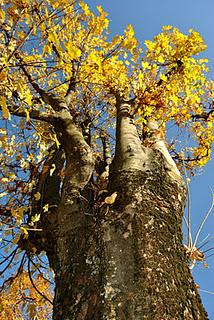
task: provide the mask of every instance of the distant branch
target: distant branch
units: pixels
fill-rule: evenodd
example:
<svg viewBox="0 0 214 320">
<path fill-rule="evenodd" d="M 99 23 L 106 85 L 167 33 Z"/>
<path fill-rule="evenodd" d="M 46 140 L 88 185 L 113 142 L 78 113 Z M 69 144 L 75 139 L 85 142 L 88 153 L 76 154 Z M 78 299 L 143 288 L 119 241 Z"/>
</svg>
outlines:
<svg viewBox="0 0 214 320">
<path fill-rule="evenodd" d="M 11 257 L 8 263 L 5 268 L 1 271 L 0 272 L 0 276 L 9 268 L 13 260 L 18 249 L 18 247 L 13 251 L 12 255 L 9 256 Z"/>
</svg>

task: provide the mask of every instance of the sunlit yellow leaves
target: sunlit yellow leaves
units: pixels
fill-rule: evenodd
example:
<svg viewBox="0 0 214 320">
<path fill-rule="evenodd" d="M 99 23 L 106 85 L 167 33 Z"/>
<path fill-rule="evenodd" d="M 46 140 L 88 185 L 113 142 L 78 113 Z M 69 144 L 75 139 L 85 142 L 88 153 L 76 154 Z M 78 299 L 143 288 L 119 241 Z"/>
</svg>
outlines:
<svg viewBox="0 0 214 320">
<path fill-rule="evenodd" d="M 160 74 L 160 79 L 166 82 L 168 79 L 166 75 L 162 74 Z"/>
<path fill-rule="evenodd" d="M 155 43 L 151 42 L 153 41 L 147 40 L 143 43 L 147 46 L 146 47 L 151 51 L 154 50 L 155 46 Z"/>
<path fill-rule="evenodd" d="M 70 59 L 74 60 L 72 59 L 77 60 L 81 55 L 81 50 L 76 47 L 75 46 L 73 42 L 71 41 L 69 41 L 65 46 L 68 52 Z"/>
<path fill-rule="evenodd" d="M 126 30 L 124 32 L 125 38 L 123 42 L 123 47 L 126 49 L 130 50 L 131 53 L 134 53 L 134 51 L 137 47 L 138 46 L 138 42 L 136 38 L 135 37 L 135 33 L 132 25 L 128 24 L 130 25 L 127 25 Z"/>
<path fill-rule="evenodd" d="M 155 61 L 162 63 L 167 60 L 168 61 L 176 61 L 176 59 L 182 59 L 186 57 L 190 57 L 191 55 L 195 55 L 204 50 L 206 47 L 200 35 L 196 32 L 192 30 L 189 35 L 185 35 L 180 32 L 177 28 L 171 28 L 171 26 L 163 27 L 163 32 L 156 36 L 153 41 L 144 41 L 147 48 L 147 57 Z"/>
<path fill-rule="evenodd" d="M 10 120 L 11 118 L 10 113 L 7 107 L 7 101 L 6 97 L 2 96 L 0 96 L 0 107 L 3 113 L 3 118 L 6 119 Z"/>
<path fill-rule="evenodd" d="M 50 317 L 51 311 L 51 304 L 35 290 L 29 277 L 28 273 L 21 269 L 18 275 L 13 277 L 7 285 L 5 289 L 0 295 L 0 318 L 5 319 L 12 320 L 23 319 L 23 311 L 27 312 L 27 317 L 30 319 L 36 319 L 39 315 L 39 320 L 46 320 Z M 49 282 L 43 278 L 41 274 L 39 274 L 33 279 L 39 292 L 41 292 L 49 298 L 49 300 L 52 300 L 52 293 Z"/>
<path fill-rule="evenodd" d="M 31 225 L 32 225 L 40 220 L 40 214 L 36 214 L 32 216 L 31 219 Z"/>
<path fill-rule="evenodd" d="M 143 69 L 151 69 L 151 65 L 147 62 L 142 61 L 142 64 L 141 62 Z"/>
<path fill-rule="evenodd" d="M 165 58 L 164 60 L 163 56 L 159 56 L 157 60 L 158 62 L 162 64 L 163 63 L 165 62 Z"/>
<path fill-rule="evenodd" d="M 4 9 L 3 11 L 0 7 L 0 22 L 3 23 L 5 18 L 5 14 Z"/>
<path fill-rule="evenodd" d="M 89 9 L 89 6 L 85 3 L 82 1 L 80 1 L 79 4 L 82 9 L 86 15 L 90 15 L 91 13 Z"/>
<path fill-rule="evenodd" d="M 168 31 L 172 29 L 173 27 L 170 25 L 166 25 L 168 26 L 164 26 L 162 27 L 162 31 Z"/>
<path fill-rule="evenodd" d="M 172 95 L 170 98 L 172 102 L 176 105 L 178 104 L 179 99 L 177 95 Z"/>
<path fill-rule="evenodd" d="M 25 98 L 24 96 L 26 102 L 28 105 L 29 106 L 33 105 L 32 104 L 32 96 L 30 90 L 26 90 L 25 94 Z"/>
<path fill-rule="evenodd" d="M 58 37 L 56 33 L 49 33 L 48 36 L 48 40 L 52 43 L 58 43 L 59 42 Z"/>
<path fill-rule="evenodd" d="M 13 208 L 11 209 L 11 213 L 14 218 L 15 218 L 18 225 L 20 225 L 22 222 L 22 218 L 23 220 L 24 213 L 25 213 L 30 209 L 26 206 L 22 206 L 24 207 Z"/>
<path fill-rule="evenodd" d="M 4 71 L 1 71 L 0 74 L 0 81 L 4 81 L 6 79 L 7 75 L 8 74 Z"/>
<path fill-rule="evenodd" d="M 109 20 L 106 18 L 108 14 L 105 12 L 104 11 L 102 7 L 100 6 L 98 6 L 96 7 L 100 15 L 98 19 L 98 25 L 100 22 L 101 29 L 100 27 L 100 32 L 101 34 L 102 30 L 107 29 L 109 24 Z"/>
<path fill-rule="evenodd" d="M 49 204 L 46 204 L 43 208 L 44 213 L 45 212 L 48 212 L 49 208 Z"/>
<path fill-rule="evenodd" d="M 25 239 L 26 238 L 28 237 L 28 232 L 26 228 L 22 226 L 20 228 L 23 233 Z"/>
<path fill-rule="evenodd" d="M 43 53 L 45 54 L 48 53 L 46 54 L 51 55 L 53 51 L 52 46 L 53 45 L 48 44 L 46 45 L 44 45 L 43 49 Z"/>
<path fill-rule="evenodd" d="M 41 195 L 40 192 L 36 192 L 34 195 L 35 200 L 38 201 L 41 199 Z"/>
</svg>

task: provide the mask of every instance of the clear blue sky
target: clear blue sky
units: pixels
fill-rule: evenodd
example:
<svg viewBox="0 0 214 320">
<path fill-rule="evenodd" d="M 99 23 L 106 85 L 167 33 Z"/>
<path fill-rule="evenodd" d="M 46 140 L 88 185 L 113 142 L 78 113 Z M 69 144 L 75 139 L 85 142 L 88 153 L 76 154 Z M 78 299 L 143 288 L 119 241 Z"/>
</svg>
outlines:
<svg viewBox="0 0 214 320">
<path fill-rule="evenodd" d="M 163 25 L 171 25 L 179 28 L 182 32 L 186 32 L 191 28 L 199 32 L 204 39 L 208 47 L 203 56 L 209 58 L 210 76 L 214 80 L 214 38 L 213 34 L 214 28 L 214 0 L 180 0 L 178 1 L 168 0 L 91 0 L 85 1 L 92 6 L 101 5 L 109 14 L 111 34 L 121 33 L 127 24 L 130 23 L 134 26 L 138 40 L 143 43 L 147 39 L 151 39 L 160 32 Z M 193 223 L 193 230 L 194 232 L 209 207 L 211 200 L 209 186 L 214 190 L 214 160 L 211 160 L 203 170 L 202 174 L 193 179 L 190 185 L 191 191 L 191 207 Z M 196 283 L 199 284 L 201 289 L 214 292 L 214 256 L 207 260 L 209 268 L 205 269 L 201 264 L 195 267 L 193 273 Z M 214 320 L 214 295 L 206 293 L 201 291 L 201 296 L 206 309 L 208 312 L 210 320 Z M 207 222 L 200 237 L 199 241 L 209 234 L 213 237 L 208 247 L 214 246 L 214 211 Z"/>
</svg>

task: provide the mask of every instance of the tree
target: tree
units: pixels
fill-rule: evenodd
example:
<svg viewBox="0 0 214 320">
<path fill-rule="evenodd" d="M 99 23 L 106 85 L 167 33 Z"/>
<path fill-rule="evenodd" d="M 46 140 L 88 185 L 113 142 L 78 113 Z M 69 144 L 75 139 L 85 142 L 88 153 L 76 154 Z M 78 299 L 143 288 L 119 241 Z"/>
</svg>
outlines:
<svg viewBox="0 0 214 320">
<path fill-rule="evenodd" d="M 55 290 L 53 302 L 53 320 L 78 319 L 208 319 L 190 272 L 189 265 L 192 260 L 203 260 L 203 254 L 196 248 L 183 246 L 181 226 L 185 203 L 185 185 L 181 173 L 186 170 L 193 174 L 197 167 L 205 165 L 209 159 L 213 140 L 213 82 L 207 79 L 207 60 L 195 57 L 207 47 L 198 33 L 190 29 L 188 35 L 182 34 L 178 29 L 167 26 L 151 41 L 145 41 L 144 52 L 136 40 L 132 26 L 128 25 L 123 35 L 109 39 L 107 14 L 99 6 L 95 15 L 84 2 L 63 0 L 20 0 L 12 1 L 2 0 L 1 5 L 0 105 L 2 112 L 0 144 L 1 148 L 1 205 L 2 247 L 5 251 L 2 263 L 2 272 L 5 276 L 2 287 L 0 311 L 3 317 L 14 319 L 29 314 L 33 320 L 40 313 L 39 319 L 49 318 L 51 298 L 51 283 L 46 270 L 47 259 L 54 274 Z M 191 146 L 181 146 L 175 139 L 167 144 L 166 135 L 171 125 L 191 137 Z M 9 298 L 13 307 L 9 310 L 8 303 Z"/>
</svg>

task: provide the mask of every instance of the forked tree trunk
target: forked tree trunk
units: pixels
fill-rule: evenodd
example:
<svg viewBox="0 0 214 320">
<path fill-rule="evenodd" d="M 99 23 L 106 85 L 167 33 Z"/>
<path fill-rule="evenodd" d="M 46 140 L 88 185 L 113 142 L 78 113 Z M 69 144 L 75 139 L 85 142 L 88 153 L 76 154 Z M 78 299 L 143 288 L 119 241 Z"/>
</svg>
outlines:
<svg viewBox="0 0 214 320">
<path fill-rule="evenodd" d="M 128 105 L 118 102 L 117 107 L 117 138 L 115 158 L 111 167 L 109 181 L 109 195 L 117 192 L 115 203 L 107 204 L 102 201 L 91 203 L 88 190 L 89 181 L 82 187 L 72 183 L 72 171 L 67 163 L 70 182 L 65 183 L 61 201 L 57 211 L 56 225 L 47 227 L 51 229 L 52 246 L 47 251 L 50 263 L 55 273 L 55 292 L 53 320 L 60 320 L 168 320 L 203 320 L 208 319 L 190 272 L 182 243 L 182 233 L 181 228 L 185 199 L 185 188 L 173 164 L 168 161 L 167 156 L 160 147 L 160 141 L 156 141 L 149 147 L 142 147 L 135 127 L 130 118 Z M 81 166 L 86 165 L 86 159 L 81 158 L 82 150 L 74 157 L 73 168 L 77 173 Z"/>
</svg>

